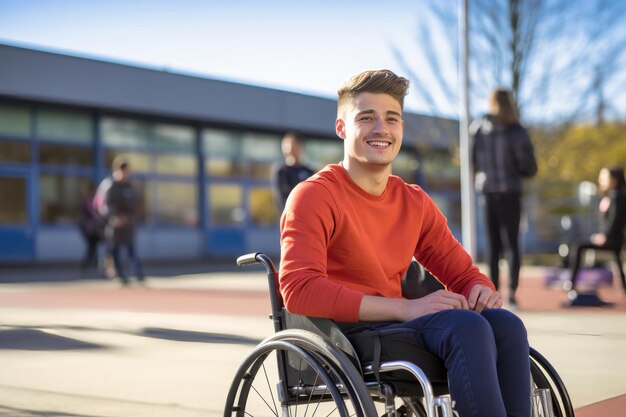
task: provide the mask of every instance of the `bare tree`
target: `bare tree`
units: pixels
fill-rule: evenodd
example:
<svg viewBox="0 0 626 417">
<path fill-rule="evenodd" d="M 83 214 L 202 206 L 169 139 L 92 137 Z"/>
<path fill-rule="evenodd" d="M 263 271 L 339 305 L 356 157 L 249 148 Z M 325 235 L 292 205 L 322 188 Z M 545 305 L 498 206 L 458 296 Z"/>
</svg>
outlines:
<svg viewBox="0 0 626 417">
<path fill-rule="evenodd" d="M 512 90 L 520 107 L 529 118 L 539 121 L 591 118 L 601 122 L 609 114 L 620 116 L 615 104 L 626 99 L 626 77 L 622 71 L 626 58 L 626 24 L 626 1 L 593 0 L 576 2 L 564 0 L 470 0 L 471 96 L 475 102 L 484 103 L 490 90 L 497 86 L 506 86 Z M 411 77 L 417 93 L 428 106 L 432 113 L 443 116 L 455 116 L 458 103 L 456 73 L 446 72 L 443 62 L 458 62 L 457 33 L 457 10 L 448 2 L 429 0 L 424 3 L 418 17 L 416 40 L 421 54 L 417 61 L 419 70 L 415 70 L 415 61 L 393 46 L 393 51 L 402 67 Z"/>
</svg>

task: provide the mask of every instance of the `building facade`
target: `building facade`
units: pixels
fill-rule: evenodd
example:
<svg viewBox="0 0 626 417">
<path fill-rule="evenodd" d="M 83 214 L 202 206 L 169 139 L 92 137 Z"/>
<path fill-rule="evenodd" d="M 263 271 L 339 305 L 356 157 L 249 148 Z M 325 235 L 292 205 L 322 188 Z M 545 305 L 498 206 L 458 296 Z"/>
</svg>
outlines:
<svg viewBox="0 0 626 417">
<path fill-rule="evenodd" d="M 84 247 L 77 225 L 80 206 L 91 187 L 110 174 L 111 161 L 118 155 L 126 155 L 133 169 L 133 180 L 140 194 L 138 249 L 143 259 L 200 259 L 236 256 L 249 251 L 263 251 L 275 255 L 279 252 L 278 213 L 272 199 L 269 175 L 272 164 L 281 160 L 280 139 L 286 131 L 299 131 L 304 137 L 306 163 L 316 168 L 342 160 L 342 144 L 334 132 L 336 100 L 157 70 L 0 44 L 0 263 L 70 261 L 81 259 Z M 458 138 L 458 122 L 406 113 L 404 145 L 393 172 L 412 182 L 422 182 L 446 213 L 454 231 L 460 231 L 460 204 L 458 188 L 458 168 L 452 165 L 449 151 Z"/>
</svg>

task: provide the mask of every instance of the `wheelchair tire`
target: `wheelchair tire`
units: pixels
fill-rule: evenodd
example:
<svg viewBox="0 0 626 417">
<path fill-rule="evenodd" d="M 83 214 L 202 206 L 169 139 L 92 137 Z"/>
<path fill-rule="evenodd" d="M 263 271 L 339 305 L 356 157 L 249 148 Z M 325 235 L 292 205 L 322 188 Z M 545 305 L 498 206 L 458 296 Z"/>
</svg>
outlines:
<svg viewBox="0 0 626 417">
<path fill-rule="evenodd" d="M 322 363 L 326 366 L 334 369 L 334 372 L 339 376 L 350 396 L 358 405 L 355 409 L 361 412 L 357 415 L 370 416 L 376 416 L 380 414 L 376 409 L 369 391 L 364 382 L 362 372 L 361 374 L 360 365 L 356 365 L 350 357 L 340 349 L 321 336 L 306 330 L 296 329 L 288 329 L 277 333 L 267 338 L 263 343 L 276 340 L 287 341 L 300 347 L 312 354 Z"/>
<path fill-rule="evenodd" d="M 554 412 L 555 417 L 574 417 L 574 410 L 571 400 L 563 382 L 556 371 L 544 356 L 534 349 L 530 348 L 531 372 L 535 388 L 546 388 L 550 389 Z"/>
<path fill-rule="evenodd" d="M 322 363 L 315 356 L 293 343 L 286 341 L 275 340 L 263 342 L 255 348 L 238 369 L 228 394 L 223 417 L 268 417 L 285 416 L 312 415 L 347 417 L 355 415 L 364 416 L 359 403 L 344 387 L 350 385 L 334 367 Z M 296 382 L 287 386 L 279 376 L 279 363 L 285 363 L 288 354 L 290 361 L 315 372 L 315 384 Z M 293 381 L 299 378 L 290 377 Z"/>
</svg>

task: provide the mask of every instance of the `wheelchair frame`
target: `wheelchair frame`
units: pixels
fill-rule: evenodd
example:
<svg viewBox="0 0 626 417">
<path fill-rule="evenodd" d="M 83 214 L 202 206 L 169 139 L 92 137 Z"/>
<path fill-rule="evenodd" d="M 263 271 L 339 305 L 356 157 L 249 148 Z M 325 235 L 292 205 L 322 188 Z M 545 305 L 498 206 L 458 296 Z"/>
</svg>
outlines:
<svg viewBox="0 0 626 417">
<path fill-rule="evenodd" d="M 278 274 L 271 259 L 263 253 L 251 253 L 237 258 L 237 263 L 240 267 L 262 263 L 266 270 L 270 294 L 271 312 L 275 333 L 261 342 L 243 362 L 236 373 L 227 396 L 224 417 L 268 416 L 297 417 L 298 407 L 303 407 L 305 417 L 312 407 L 315 415 L 322 403 L 332 402 L 329 415 L 335 413 L 340 416 L 374 417 L 379 415 L 374 403 L 383 403 L 386 417 L 406 416 L 431 417 L 454 417 L 450 395 L 437 395 L 424 371 L 415 363 L 404 361 L 381 361 L 376 372 L 372 363 L 361 364 L 352 346 L 335 323 L 330 320 L 293 315 L 286 311 L 278 285 Z M 557 372 L 539 352 L 530 348 L 531 373 L 533 384 L 533 416 L 574 417 L 573 407 L 566 389 Z M 396 395 L 393 385 L 384 380 L 384 374 L 398 370 L 406 371 L 414 377 L 421 389 L 421 396 L 405 397 Z M 257 377 L 261 378 L 258 385 L 265 385 L 273 404 L 264 398 L 259 403 L 260 415 L 250 409 L 251 397 L 261 396 L 255 382 Z M 274 359 L 276 363 L 277 380 L 274 394 L 265 361 Z M 396 409 L 396 397 L 404 404 Z M 537 412 L 538 407 L 543 407 L 543 411 Z"/>
</svg>

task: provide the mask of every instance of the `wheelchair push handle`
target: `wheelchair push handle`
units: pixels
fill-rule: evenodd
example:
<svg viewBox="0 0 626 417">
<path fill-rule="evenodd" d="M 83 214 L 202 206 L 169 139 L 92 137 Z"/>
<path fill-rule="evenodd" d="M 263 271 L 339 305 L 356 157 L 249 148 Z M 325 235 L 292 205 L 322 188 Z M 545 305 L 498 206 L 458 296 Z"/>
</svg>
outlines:
<svg viewBox="0 0 626 417">
<path fill-rule="evenodd" d="M 236 262 L 239 267 L 242 267 L 255 264 L 262 263 L 265 267 L 268 273 L 276 273 L 273 263 L 269 257 L 263 253 L 257 252 L 246 254 L 237 258 Z"/>
<path fill-rule="evenodd" d="M 260 262 L 256 259 L 256 257 L 259 253 L 257 252 L 255 253 L 251 253 L 239 256 L 236 261 L 237 265 L 240 267 L 246 266 L 258 263 Z"/>
</svg>

